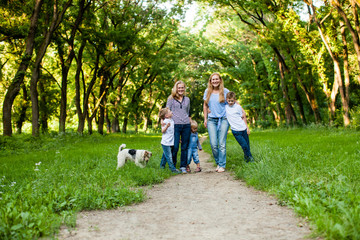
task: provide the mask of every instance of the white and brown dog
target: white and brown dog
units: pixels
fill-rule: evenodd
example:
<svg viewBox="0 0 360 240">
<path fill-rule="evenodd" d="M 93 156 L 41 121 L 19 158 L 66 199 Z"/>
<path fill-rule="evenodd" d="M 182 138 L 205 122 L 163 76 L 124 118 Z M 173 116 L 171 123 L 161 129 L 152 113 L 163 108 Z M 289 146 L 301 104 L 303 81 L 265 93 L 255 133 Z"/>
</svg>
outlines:
<svg viewBox="0 0 360 240">
<path fill-rule="evenodd" d="M 123 149 L 127 146 L 124 144 L 122 144 L 119 148 L 119 152 L 117 156 L 118 161 L 117 168 L 118 170 L 121 166 L 122 168 L 128 159 L 129 160 L 134 161 L 136 165 L 142 168 L 144 168 L 152 155 L 153 154 L 149 151 L 145 150 L 125 149 Z"/>
</svg>

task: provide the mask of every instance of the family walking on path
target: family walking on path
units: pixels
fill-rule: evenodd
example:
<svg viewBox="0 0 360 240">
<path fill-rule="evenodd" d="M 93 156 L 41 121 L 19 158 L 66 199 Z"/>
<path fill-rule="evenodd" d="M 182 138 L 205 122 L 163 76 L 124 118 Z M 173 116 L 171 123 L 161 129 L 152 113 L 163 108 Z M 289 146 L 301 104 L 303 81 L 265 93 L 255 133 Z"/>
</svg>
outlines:
<svg viewBox="0 0 360 240">
<path fill-rule="evenodd" d="M 296 217 L 292 210 L 277 204 L 277 200 L 264 193 L 249 187 L 244 182 L 236 180 L 227 172 L 217 174 L 209 153 L 200 150 L 199 154 L 202 169 L 201 173 L 177 176 L 167 179 L 164 183 L 145 188 L 148 199 L 143 203 L 119 208 L 114 210 L 82 212 L 78 214 L 76 228 L 68 230 L 63 228 L 58 239 L 76 240 L 90 239 L 99 240 L 117 240 L 121 239 L 138 240 L 155 240 L 159 239 L 174 240 L 181 240 L 185 239 L 192 240 L 257 240 L 261 239 L 272 240 L 291 240 L 304 239 L 311 233 L 304 220 Z M 191 168 L 196 167 L 195 163 L 191 163 Z"/>
<path fill-rule="evenodd" d="M 191 171 L 192 166 L 198 174 L 187 174 L 183 177 L 176 176 L 165 181 L 165 183 L 153 186 L 147 189 L 148 200 L 141 204 L 120 208 L 116 210 L 81 212 L 77 221 L 76 229 L 62 229 L 59 235 L 59 239 L 129 239 L 134 240 L 141 239 L 202 239 L 254 240 L 263 239 L 272 240 L 287 239 L 305 239 L 310 231 L 304 220 L 295 217 L 293 211 L 287 208 L 277 205 L 277 200 L 268 196 L 264 193 L 248 187 L 243 182 L 234 180 L 229 173 L 224 172 L 226 167 L 226 137 L 230 125 L 233 134 L 243 149 L 245 162 L 253 161 L 250 149 L 248 137 L 249 131 L 244 110 L 236 103 L 236 95 L 224 87 L 220 74 L 215 73 L 210 76 L 207 88 L 203 96 L 204 102 L 204 124 L 208 130 L 213 157 L 217 165 L 215 174 L 215 168 L 210 161 L 210 155 L 202 151 L 197 151 L 202 149 L 197 132 L 198 124 L 190 119 L 190 99 L 185 96 L 186 87 L 184 82 L 179 81 L 175 83 L 172 93 L 167 102 L 167 108 L 162 109 L 159 114 L 162 124 L 162 138 L 161 142 L 163 153 L 160 166 L 164 168 L 167 162 L 171 171 L 175 173 L 186 173 Z M 181 147 L 180 170 L 176 169 L 178 148 Z"/>
<path fill-rule="evenodd" d="M 244 154 L 244 158 L 246 162 L 254 162 L 250 149 L 249 135 L 250 131 L 248 127 L 245 112 L 236 100 L 236 94 L 224 87 L 224 83 L 219 73 L 213 73 L 208 80 L 208 85 L 204 93 L 203 98 L 204 102 L 203 106 L 204 124 L 208 131 L 213 156 L 217 166 L 215 171 L 219 173 L 225 172 L 226 166 L 226 143 L 228 131 L 230 126 L 233 134 L 243 150 Z M 160 165 L 164 169 L 167 162 L 171 171 L 175 173 L 187 173 L 192 171 L 189 166 L 192 157 L 197 165 L 195 172 L 201 172 L 200 163 L 197 156 L 197 149 L 202 150 L 201 146 L 198 142 L 197 127 L 197 123 L 191 119 L 190 112 L 190 100 L 186 95 L 186 87 L 185 83 L 181 81 L 177 81 L 173 87 L 172 92 L 167 101 L 166 108 L 161 109 L 159 115 L 161 119 L 162 133 L 163 134 L 161 144 L 163 148 L 163 153 Z M 177 161 L 177 154 L 181 143 L 181 155 L 180 170 L 176 169 Z"/>
</svg>

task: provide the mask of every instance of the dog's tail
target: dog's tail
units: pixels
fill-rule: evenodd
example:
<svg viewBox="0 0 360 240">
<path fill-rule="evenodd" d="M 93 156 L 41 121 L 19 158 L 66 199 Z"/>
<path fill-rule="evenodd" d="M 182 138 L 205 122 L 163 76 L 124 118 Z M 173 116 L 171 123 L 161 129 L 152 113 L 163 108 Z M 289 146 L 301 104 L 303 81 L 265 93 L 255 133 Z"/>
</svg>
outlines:
<svg viewBox="0 0 360 240">
<path fill-rule="evenodd" d="M 119 151 L 123 151 L 121 150 L 124 149 L 126 146 L 126 144 L 121 144 L 119 148 Z"/>
</svg>

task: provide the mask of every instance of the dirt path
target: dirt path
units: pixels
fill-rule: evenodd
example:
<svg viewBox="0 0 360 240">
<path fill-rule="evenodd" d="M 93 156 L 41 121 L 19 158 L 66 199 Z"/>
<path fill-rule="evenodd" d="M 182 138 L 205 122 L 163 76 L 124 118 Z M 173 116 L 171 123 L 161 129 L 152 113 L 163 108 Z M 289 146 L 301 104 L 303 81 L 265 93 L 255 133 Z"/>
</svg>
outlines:
<svg viewBox="0 0 360 240">
<path fill-rule="evenodd" d="M 199 151 L 203 172 L 175 176 L 156 186 L 147 190 L 148 200 L 140 204 L 109 211 L 99 211 L 83 212 L 79 214 L 76 229 L 70 232 L 66 229 L 62 230 L 59 236 L 60 239 L 98 239 L 115 240 L 126 239 L 130 240 L 159 239 L 179 240 L 188 239 L 246 240 L 255 239 L 282 239 L 286 240 L 299 239 L 305 239 L 310 232 L 304 221 L 296 217 L 291 210 L 277 205 L 277 201 L 263 193 L 248 187 L 242 181 L 235 181 L 229 173 L 216 173 L 212 162 L 209 162 L 210 155 Z M 194 164 L 191 169 L 196 169 Z"/>
</svg>

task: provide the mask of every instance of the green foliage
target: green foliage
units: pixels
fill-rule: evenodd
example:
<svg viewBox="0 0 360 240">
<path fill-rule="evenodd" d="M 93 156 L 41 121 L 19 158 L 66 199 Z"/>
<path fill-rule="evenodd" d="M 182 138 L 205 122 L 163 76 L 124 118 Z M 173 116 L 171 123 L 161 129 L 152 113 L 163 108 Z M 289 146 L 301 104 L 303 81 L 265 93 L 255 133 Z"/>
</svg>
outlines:
<svg viewBox="0 0 360 240">
<path fill-rule="evenodd" d="M 329 239 L 360 239 L 360 166 L 359 162 L 360 156 L 360 133 L 348 130 L 341 130 L 314 125 L 305 129 L 279 130 L 271 130 L 259 132 L 253 132 L 250 136 L 250 144 L 256 163 L 252 164 L 244 164 L 241 148 L 232 136 L 228 137 L 227 151 L 228 161 L 227 166 L 235 171 L 237 177 L 244 179 L 247 183 L 259 189 L 268 191 L 276 195 L 279 199 L 279 204 L 284 204 L 293 207 L 296 212 L 303 216 L 308 218 L 311 224 L 316 225 L 317 232 Z"/>
<path fill-rule="evenodd" d="M 0 164 L 0 239 L 29 239 L 52 235 L 57 232 L 61 224 L 65 224 L 71 227 L 75 226 L 76 212 L 83 210 L 110 209 L 142 201 L 145 196 L 142 190 L 136 187 L 159 183 L 172 174 L 169 170 L 160 170 L 158 166 L 161 156 L 160 137 L 156 135 L 145 136 L 141 135 L 118 135 L 104 136 L 98 135 L 88 136 L 69 133 L 61 135 L 41 135 L 38 139 L 24 134 L 13 137 L 1 137 Z M 131 162 L 127 164 L 120 170 L 116 170 L 118 148 L 124 142 L 129 148 L 140 149 L 147 149 L 154 154 L 146 168 L 141 169 Z"/>
<path fill-rule="evenodd" d="M 358 106 L 356 107 L 350 111 L 350 113 L 352 117 L 352 128 L 353 126 L 356 130 L 360 130 L 360 106 Z"/>
</svg>

